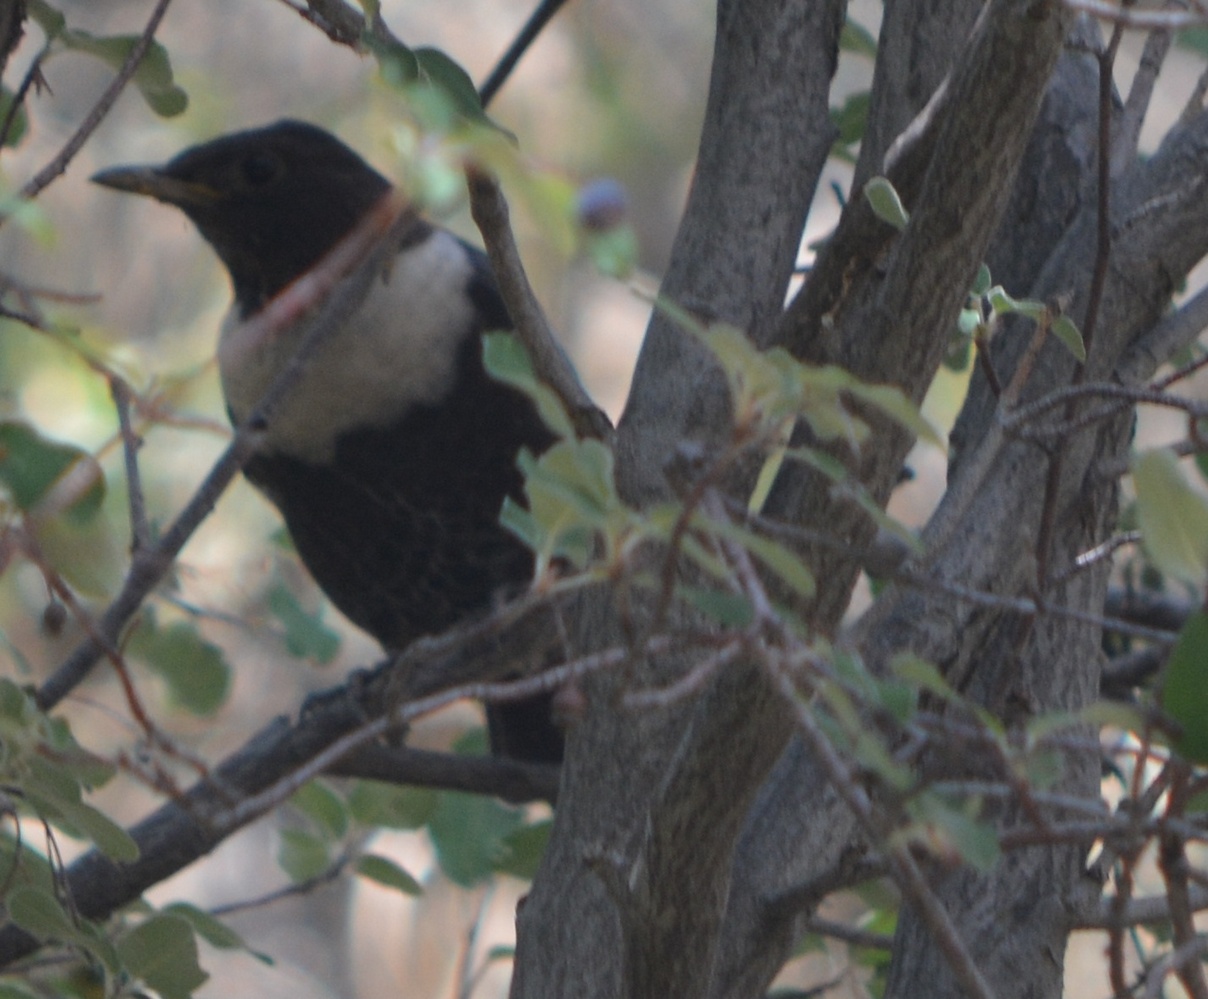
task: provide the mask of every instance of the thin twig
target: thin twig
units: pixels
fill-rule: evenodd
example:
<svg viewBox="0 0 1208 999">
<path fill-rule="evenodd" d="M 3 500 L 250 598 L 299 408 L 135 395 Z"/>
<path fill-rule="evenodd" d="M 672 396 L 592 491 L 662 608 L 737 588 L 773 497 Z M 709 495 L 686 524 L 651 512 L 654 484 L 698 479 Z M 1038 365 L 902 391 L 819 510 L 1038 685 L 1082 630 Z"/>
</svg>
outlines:
<svg viewBox="0 0 1208 999">
<path fill-rule="evenodd" d="M 947 960 L 956 979 L 971 999 L 994 999 L 994 991 L 974 961 L 957 928 L 922 872 L 907 846 L 897 845 L 884 856 L 889 872 L 922 921 L 930 929 L 936 944 Z M 795 717 L 798 731 L 827 773 L 831 786 L 848 807 L 867 835 L 878 841 L 883 838 L 872 802 L 862 783 L 819 726 L 809 705 L 803 700 L 787 669 L 775 668 L 771 671 Z"/>
<path fill-rule="evenodd" d="M 1167 922 L 1170 918 L 1170 903 L 1166 894 L 1141 898 L 1132 898 L 1118 914 L 1114 899 L 1107 898 L 1098 900 L 1096 908 L 1088 914 L 1079 916 L 1069 927 L 1075 930 L 1121 928 L 1129 926 Z M 1191 909 L 1197 912 L 1208 909 L 1208 889 L 1193 885 L 1189 891 L 1188 900 Z"/>
<path fill-rule="evenodd" d="M 1190 12 L 1177 12 L 1166 10 L 1138 9 L 1106 0 L 1065 0 L 1066 5 L 1074 10 L 1084 12 L 1108 21 L 1119 27 L 1150 30 L 1168 30 L 1173 31 L 1208 24 L 1208 15 L 1202 7 Z"/>
<path fill-rule="evenodd" d="M 253 898 L 214 907 L 209 910 L 211 915 L 220 918 L 235 914 L 265 907 L 285 899 L 309 894 L 317 889 L 335 881 L 342 876 L 352 859 L 350 853 L 342 853 L 328 868 L 309 878 Z"/>
<path fill-rule="evenodd" d="M 891 951 L 894 937 L 890 934 L 880 934 L 850 926 L 846 924 L 818 917 L 812 917 L 805 922 L 805 931 L 844 941 L 850 945 L 865 948 Z"/>
<path fill-rule="evenodd" d="M 539 379 L 555 391 L 565 406 L 577 433 L 582 436 L 611 441 L 613 429 L 606 415 L 594 403 L 583 387 L 569 360 L 554 336 L 526 275 L 510 226 L 508 208 L 497 180 L 477 167 L 470 166 L 466 171 L 472 217 L 482 235 L 496 281 L 519 338 L 527 350 Z"/>
<path fill-rule="evenodd" d="M 1197 937 L 1187 878 L 1188 865 L 1183 837 L 1168 829 L 1159 839 L 1159 867 L 1166 884 L 1170 908 L 1173 941 L 1178 949 L 1194 942 Z M 1175 966 L 1175 971 L 1182 985 L 1193 999 L 1208 999 L 1208 985 L 1200 962 L 1184 961 Z M 1175 774 L 1167 802 L 1167 815 L 1181 815 L 1185 812 L 1190 774 L 1188 765 L 1180 765 Z"/>
<path fill-rule="evenodd" d="M 1119 118 L 1119 129 L 1111 153 L 1111 172 L 1117 176 L 1136 160 L 1141 129 L 1150 105 L 1155 84 L 1173 40 L 1173 33 L 1168 29 L 1157 29 L 1148 36 L 1122 112 Z"/>
<path fill-rule="evenodd" d="M 36 83 L 44 83 L 41 73 L 41 66 L 49 52 L 50 47 L 48 43 L 34 56 L 10 102 L 2 124 L 0 124 L 0 149 L 6 146 L 18 115 L 24 105 L 25 100 L 31 87 Z"/>
<path fill-rule="evenodd" d="M 138 451 L 142 443 L 141 437 L 135 432 L 130 419 L 130 403 L 132 394 L 129 386 L 121 377 L 111 376 L 109 380 L 110 391 L 117 411 L 122 444 L 131 522 L 131 552 L 136 552 L 150 543 L 151 534 L 147 518 L 145 498 L 138 461 Z"/>
<path fill-rule="evenodd" d="M 1166 976 L 1192 963 L 1197 963 L 1208 950 L 1208 936 L 1197 935 L 1156 962 L 1145 972 L 1145 999 L 1159 999 L 1164 993 L 1163 987 Z"/>
<path fill-rule="evenodd" d="M 243 326 L 237 336 L 251 338 L 281 329 L 303 316 L 306 327 L 295 355 L 281 370 L 188 503 L 156 544 L 135 553 L 121 591 L 97 622 L 97 634 L 80 644 L 39 690 L 36 698 L 42 710 L 49 710 L 81 682 L 109 647 L 115 646 L 121 632 L 149 594 L 171 568 L 184 545 L 252 454 L 261 433 L 284 396 L 298 383 L 317 351 L 341 328 L 387 260 L 393 257 L 397 238 L 415 219 L 389 195 L 313 269 L 293 283 Z"/>
<path fill-rule="evenodd" d="M 64 172 L 69 164 L 108 113 L 126 86 L 134 76 L 142 60 L 151 46 L 154 36 L 171 0 L 158 0 L 144 28 L 130 49 L 118 73 L 56 156 L 22 187 L 20 194 L 23 198 L 32 199 Z"/>
<path fill-rule="evenodd" d="M 479 89 L 479 99 L 485 110 L 530 46 L 553 17 L 568 0 L 542 0 L 536 8 Z"/>
<path fill-rule="evenodd" d="M 523 679 L 497 682 L 473 682 L 445 689 L 433 694 L 402 703 L 392 711 L 357 728 L 330 743 L 294 770 L 258 793 L 245 798 L 211 821 L 217 828 L 237 828 L 277 806 L 310 780 L 324 772 L 348 754 L 423 716 L 458 700 L 469 699 L 498 703 L 515 702 L 551 692 L 569 681 L 621 665 L 634 653 L 627 647 L 612 647 Z M 657 638 L 640 651 L 644 656 L 667 650 L 671 643 Z"/>
</svg>

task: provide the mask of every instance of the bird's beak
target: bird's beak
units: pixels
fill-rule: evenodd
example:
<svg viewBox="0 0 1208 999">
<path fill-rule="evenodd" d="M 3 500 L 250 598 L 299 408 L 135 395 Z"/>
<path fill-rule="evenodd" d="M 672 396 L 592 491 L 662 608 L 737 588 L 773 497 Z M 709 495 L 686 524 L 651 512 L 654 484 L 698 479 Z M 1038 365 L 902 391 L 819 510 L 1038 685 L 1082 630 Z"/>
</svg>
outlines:
<svg viewBox="0 0 1208 999">
<path fill-rule="evenodd" d="M 90 178 L 94 183 L 120 191 L 148 196 L 169 204 L 183 208 L 208 205 L 218 200 L 219 193 L 205 185 L 185 181 L 167 174 L 160 167 L 142 166 L 112 167 L 97 173 Z"/>
</svg>

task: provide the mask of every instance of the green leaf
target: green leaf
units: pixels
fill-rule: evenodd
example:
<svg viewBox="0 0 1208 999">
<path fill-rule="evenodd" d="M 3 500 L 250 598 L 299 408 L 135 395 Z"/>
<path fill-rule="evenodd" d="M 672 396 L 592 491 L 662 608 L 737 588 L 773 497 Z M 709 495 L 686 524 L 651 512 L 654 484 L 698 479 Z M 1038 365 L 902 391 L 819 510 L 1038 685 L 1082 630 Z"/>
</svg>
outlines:
<svg viewBox="0 0 1208 999">
<path fill-rule="evenodd" d="M 135 927 L 117 941 L 117 951 L 127 970 L 165 999 L 187 999 L 210 977 L 200 968 L 196 939 L 190 922 L 181 916 L 172 914 L 157 914 Z"/>
<path fill-rule="evenodd" d="M 519 389 L 534 401 L 544 422 L 558 437 L 570 439 L 575 436 L 573 424 L 557 394 L 545 384 L 538 379 L 527 351 L 515 334 L 508 332 L 489 332 L 483 338 L 483 360 L 488 373 L 498 380 Z"/>
<path fill-rule="evenodd" d="M 740 629 L 749 627 L 754 619 L 754 611 L 749 601 L 741 594 L 682 585 L 675 590 L 678 597 L 724 627 Z"/>
<path fill-rule="evenodd" d="M 740 525 L 708 518 L 699 513 L 693 520 L 693 526 L 741 545 L 794 590 L 800 596 L 808 598 L 814 594 L 816 588 L 814 578 L 808 567 L 795 554 L 776 542 Z"/>
<path fill-rule="evenodd" d="M 949 801 L 934 793 L 925 793 L 912 800 L 907 807 L 917 821 L 928 830 L 920 839 L 933 849 L 953 849 L 962 859 L 981 871 L 987 871 L 996 863 L 1001 853 L 994 824 L 976 818 L 975 814 L 979 806 L 976 801 L 962 802 Z"/>
<path fill-rule="evenodd" d="M 991 272 L 986 264 L 982 263 L 979 267 L 970 294 L 979 298 L 983 296 L 988 292 L 992 285 Z"/>
<path fill-rule="evenodd" d="M 616 225 L 604 232 L 591 232 L 586 234 L 585 245 L 586 251 L 598 270 L 604 275 L 618 280 L 628 278 L 638 265 L 639 247 L 636 233 L 630 225 Z"/>
<path fill-rule="evenodd" d="M 324 624 L 322 608 L 313 613 L 307 611 L 288 588 L 278 583 L 269 592 L 267 598 L 269 610 L 284 628 L 286 648 L 292 656 L 308 659 L 323 665 L 330 663 L 339 651 L 341 640 L 339 634 Z"/>
<path fill-rule="evenodd" d="M 432 789 L 413 787 L 401 787 L 383 782 L 368 780 L 357 781 L 349 793 L 347 801 L 350 812 L 357 822 L 365 826 L 379 826 L 396 829 L 409 830 L 417 829 L 425 824 L 436 810 L 439 794 Z"/>
<path fill-rule="evenodd" d="M 359 859 L 356 866 L 356 872 L 367 879 L 410 896 L 419 896 L 423 894 L 423 887 L 409 873 L 393 861 L 380 855 L 366 854 Z"/>
<path fill-rule="evenodd" d="M 1134 457 L 1132 470 L 1137 494 L 1137 513 L 1145 549 L 1157 568 L 1165 574 L 1191 585 L 1202 585 L 1208 576 L 1208 500 L 1192 489 L 1180 470 L 1178 460 L 1170 449 L 1163 448 L 1145 451 Z"/>
<path fill-rule="evenodd" d="M 21 886 L 10 892 L 6 900 L 8 915 L 15 924 L 39 939 L 73 940 L 77 934 L 76 927 L 63 907 L 51 892 L 28 886 Z"/>
<path fill-rule="evenodd" d="M 331 863 L 327 841 L 322 837 L 301 829 L 285 829 L 280 832 L 281 840 L 277 856 L 278 864 L 294 883 L 303 883 L 324 873 L 330 868 Z"/>
<path fill-rule="evenodd" d="M 895 676 L 920 690 L 925 691 L 955 705 L 961 703 L 961 696 L 954 691 L 934 664 L 911 653 L 898 653 L 890 661 L 890 669 Z"/>
<path fill-rule="evenodd" d="M 1208 613 L 1199 610 L 1187 620 L 1171 653 L 1165 670 L 1160 699 L 1161 708 L 1181 726 L 1182 734 L 1175 740 L 1174 747 L 1185 758 L 1198 763 L 1208 763 Z"/>
<path fill-rule="evenodd" d="M 1010 314 L 1019 314 L 1038 322 L 1042 320 L 1047 313 L 1047 308 L 1043 303 L 1035 300 L 1016 300 L 1000 286 L 995 286 L 988 291 L 986 295 L 994 312 L 999 315 Z"/>
<path fill-rule="evenodd" d="M 162 44 L 152 41 L 136 70 L 132 81 L 153 111 L 162 117 L 171 117 L 181 114 L 188 106 L 188 95 L 174 81 L 168 53 Z M 117 70 L 124 65 L 132 49 L 141 40 L 139 35 L 96 36 L 84 31 L 68 29 L 58 34 L 58 40 L 67 48 L 93 55 Z"/>
<path fill-rule="evenodd" d="M 496 864 L 496 870 L 524 880 L 530 881 L 534 878 L 547 845 L 552 828 L 552 821 L 548 819 L 522 826 L 504 838 L 504 852 Z"/>
<path fill-rule="evenodd" d="M 380 74 L 387 85 L 400 90 L 418 79 L 418 63 L 414 53 L 409 47 L 394 39 L 386 40 L 375 34 L 366 33 L 362 41 L 377 61 Z"/>
<path fill-rule="evenodd" d="M 585 566 L 594 553 L 597 534 L 608 536 L 611 528 L 627 518 L 613 481 L 613 453 L 603 442 L 593 439 L 566 439 L 556 443 L 537 458 L 526 452 L 521 453 L 519 463 L 524 474 L 530 519 L 517 517 L 515 509 L 509 510 L 509 522 L 516 525 L 521 537 L 536 535 L 539 543 L 535 549 L 543 561 L 560 555 L 579 567 Z"/>
<path fill-rule="evenodd" d="M 191 623 L 179 622 L 161 629 L 152 615 L 146 614 L 133 634 L 127 650 L 165 680 L 174 701 L 186 710 L 203 717 L 213 714 L 225 703 L 230 687 L 230 669 L 218 647 L 204 640 Z"/>
<path fill-rule="evenodd" d="M 44 0 L 28 0 L 27 9 L 30 17 L 38 24 L 49 39 L 55 38 L 66 27 L 66 20 L 63 14 Z"/>
<path fill-rule="evenodd" d="M 454 60 L 444 52 L 435 48 L 423 47 L 414 50 L 418 71 L 421 79 L 438 88 L 450 98 L 458 111 L 468 120 L 484 122 L 488 120 L 484 112 L 475 86 L 469 74 Z"/>
<path fill-rule="evenodd" d="M 943 439 L 923 416 L 916 405 L 896 386 L 872 384 L 856 381 L 847 389 L 851 394 L 876 407 L 886 415 L 921 439 L 942 448 L 944 444 Z"/>
<path fill-rule="evenodd" d="M 1067 316 L 1059 316 L 1049 329 L 1080 363 L 1084 363 L 1086 359 L 1086 348 L 1081 334 L 1076 324 Z"/>
<path fill-rule="evenodd" d="M 27 987 L 20 978 L 10 978 L 0 982 L 0 999 L 44 999 L 41 994 Z"/>
<path fill-rule="evenodd" d="M 104 479 L 99 465 L 91 455 L 81 449 L 46 438 L 30 425 L 17 420 L 1 420 L 0 425 L 0 485 L 7 488 L 18 508 L 27 513 L 37 512 L 43 501 L 53 500 L 51 513 L 64 512 L 75 523 L 88 522 L 99 512 L 105 493 Z M 63 496 L 52 496 L 57 486 L 63 489 Z"/>
<path fill-rule="evenodd" d="M 291 796 L 290 804 L 308 817 L 329 841 L 338 841 L 347 833 L 349 822 L 349 812 L 343 799 L 331 786 L 321 779 L 316 779 L 307 783 Z"/>
<path fill-rule="evenodd" d="M 13 148 L 17 147 L 28 130 L 28 117 L 24 106 L 18 106 L 15 112 L 10 129 L 4 141 L 6 147 Z M 0 123 L 6 120 L 13 105 L 15 95 L 7 86 L 0 86 Z"/>
<path fill-rule="evenodd" d="M 892 184 L 887 178 L 879 176 L 869 180 L 864 187 L 864 194 L 876 216 L 899 231 L 904 230 L 909 220 L 909 216 Z"/>
<path fill-rule="evenodd" d="M 855 53 L 875 59 L 877 52 L 877 45 L 875 37 L 863 26 L 851 19 L 849 15 L 841 32 L 840 41 L 841 50 Z"/>
<path fill-rule="evenodd" d="M 1195 52 L 1202 56 L 1208 56 L 1208 28 L 1198 26 L 1184 29 L 1176 33 L 1176 41 L 1178 45 Z"/>
<path fill-rule="evenodd" d="M 13 888 L 5 900 L 9 919 L 30 934 L 43 940 L 54 940 L 80 947 L 103 963 L 108 970 L 116 972 L 120 965 L 116 952 L 106 937 L 99 933 L 91 923 L 83 920 L 77 925 L 51 891 L 25 885 Z"/>
<path fill-rule="evenodd" d="M 102 812 L 86 803 L 81 802 L 74 804 L 63 803 L 60 807 L 61 817 L 97 847 L 108 858 L 119 863 L 131 863 L 138 859 L 140 852 L 136 842 L 126 831 Z"/>
<path fill-rule="evenodd" d="M 457 792 L 445 792 L 440 795 L 439 805 L 429 821 L 428 827 L 441 867 L 450 879 L 463 887 L 471 887 L 490 878 L 506 848 L 506 838 L 524 822 L 521 810 L 505 807 L 494 799 Z"/>
<path fill-rule="evenodd" d="M 194 932 L 212 946 L 221 949 L 247 949 L 241 936 L 213 915 L 193 905 L 181 902 L 176 902 L 163 907 L 162 912 L 166 915 L 174 915 L 187 921 Z"/>
<path fill-rule="evenodd" d="M 870 99 L 870 92 L 864 91 L 848 96 L 841 108 L 830 108 L 830 118 L 838 130 L 838 142 L 849 145 L 861 141 L 866 131 Z"/>
</svg>

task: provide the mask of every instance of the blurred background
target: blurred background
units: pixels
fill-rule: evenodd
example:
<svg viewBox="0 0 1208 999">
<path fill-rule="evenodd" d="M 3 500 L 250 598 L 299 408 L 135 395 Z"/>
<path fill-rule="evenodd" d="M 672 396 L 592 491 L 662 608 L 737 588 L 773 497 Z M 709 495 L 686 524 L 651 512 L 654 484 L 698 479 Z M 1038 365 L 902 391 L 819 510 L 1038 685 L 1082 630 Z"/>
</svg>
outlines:
<svg viewBox="0 0 1208 999">
<path fill-rule="evenodd" d="M 185 503 L 228 438 L 212 355 L 217 330 L 230 298 L 224 271 L 183 215 L 163 206 L 96 188 L 86 178 L 102 166 L 166 160 L 180 149 L 223 132 L 295 116 L 326 126 L 390 176 L 401 177 L 398 95 L 379 80 L 375 61 L 334 44 L 282 0 L 175 0 L 158 34 L 190 103 L 180 116 L 159 119 L 130 87 L 67 172 L 37 199 L 46 220 L 30 232 L 9 224 L 0 233 L 0 272 L 30 286 L 95 297 L 79 303 L 42 303 L 49 320 L 70 328 L 160 406 L 141 453 L 150 515 L 161 526 Z M 489 111 L 514 136 L 528 165 L 577 186 L 603 176 L 625 187 L 640 269 L 632 282 L 603 277 L 581 251 L 543 226 L 541 208 L 516 197 L 512 215 L 532 282 L 592 394 L 614 419 L 620 414 L 650 306 L 633 288 L 654 289 L 666 262 L 689 183 L 708 84 L 714 10 L 702 0 L 582 0 L 568 4 L 530 50 Z M 274 997 L 504 996 L 510 968 L 505 953 L 524 882 L 504 877 L 469 890 L 444 878 L 425 832 L 383 833 L 374 850 L 394 856 L 426 889 L 417 900 L 347 877 L 294 897 L 227 916 L 253 950 L 272 956 L 271 966 L 242 951 L 202 954 L 212 979 L 198 994 Z M 277 714 L 295 712 L 306 693 L 338 684 L 350 669 L 375 662 L 378 649 L 329 608 L 276 536 L 277 515 L 240 481 L 186 548 L 170 588 L 151 601 L 158 624 L 189 621 L 235 665 L 230 696 L 216 714 L 201 718 L 175 708 L 168 686 L 140 675 L 140 691 L 166 729 L 206 760 L 216 762 Z M 104 380 L 60 340 L 0 321 L 0 418 L 17 417 L 98 457 L 108 486 L 102 525 L 42 539 L 47 554 L 94 609 L 102 607 L 126 568 L 126 500 L 114 408 Z M 531 11 L 522 0 L 381 1 L 384 20 L 407 45 L 441 47 L 481 83 Z M 46 87 L 31 99 L 29 134 L 0 160 L 6 189 L 17 189 L 60 149 L 113 75 L 104 62 L 68 52 L 45 65 Z M 185 897 L 206 908 L 241 903 L 289 883 L 276 862 L 285 817 L 273 815 L 230 840 L 212 856 L 153 891 L 157 904 Z M 0 573 L 0 673 L 28 683 L 44 678 L 79 640 L 78 626 L 46 627 L 47 587 L 35 566 L 16 560 Z M 80 740 L 100 753 L 118 754 L 138 739 L 114 683 L 98 674 L 63 708 Z M 99 36 L 139 32 L 151 9 L 149 0 L 58 0 L 70 26 Z M 849 964 L 841 947 L 816 944 L 784 980 L 805 986 L 834 981 L 834 995 L 862 995 L 868 971 Z M 893 512 L 909 523 L 921 523 L 943 489 L 945 454 L 930 447 L 911 458 L 917 477 L 895 496 Z M 1151 148 L 1177 114 L 1203 64 L 1200 55 L 1177 50 L 1159 82 L 1159 105 L 1145 133 Z M 289 651 L 280 607 L 283 592 L 339 641 L 330 656 Z M 821 186 L 804 244 L 823 236 L 832 225 L 851 174 L 842 158 L 833 158 Z M 418 725 L 413 742 L 444 749 L 481 722 L 475 707 L 457 706 Z M 119 779 L 101 793 L 97 804 L 126 822 L 138 819 L 161 800 L 137 780 Z M 1086 960 L 1070 965 L 1070 996 L 1105 995 L 1100 939 L 1086 937 Z M 928 401 L 928 415 L 948 427 L 963 396 L 964 373 L 945 373 Z M 872 60 L 846 51 L 834 89 L 833 105 L 869 87 Z M 478 243 L 462 198 L 440 204 L 440 221 Z M 12 87 L 43 41 L 32 25 L 5 81 Z M 880 4 L 859 0 L 849 17 L 876 36 Z M 1141 40 L 1133 37 L 1121 62 L 1122 81 L 1130 77 Z M 826 916 L 848 918 L 863 903 L 840 899 Z"/>
</svg>

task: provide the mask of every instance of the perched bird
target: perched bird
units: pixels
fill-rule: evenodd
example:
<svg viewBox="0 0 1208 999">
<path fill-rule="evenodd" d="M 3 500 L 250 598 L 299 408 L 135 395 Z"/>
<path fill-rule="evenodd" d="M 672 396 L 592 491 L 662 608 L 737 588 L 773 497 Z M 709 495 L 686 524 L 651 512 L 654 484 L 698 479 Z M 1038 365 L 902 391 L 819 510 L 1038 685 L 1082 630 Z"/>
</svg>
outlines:
<svg viewBox="0 0 1208 999">
<path fill-rule="evenodd" d="M 355 313 L 322 347 L 272 418 L 244 473 L 280 510 L 300 557 L 329 598 L 344 614 L 390 649 L 400 649 L 416 637 L 437 633 L 488 609 L 499 596 L 520 589 L 532 573 L 532 553 L 498 522 L 504 497 L 523 502 L 517 451 L 546 449 L 554 439 L 526 396 L 488 376 L 481 359 L 481 333 L 512 327 L 485 255 L 443 229 L 419 220 L 401 239 L 397 257 L 376 281 Z M 390 183 L 335 137 L 313 125 L 287 120 L 262 128 L 231 134 L 186 150 L 162 166 L 112 167 L 91 178 L 106 187 L 150 196 L 184 211 L 229 271 L 235 297 L 223 338 L 319 261 L 391 190 Z M 562 733 L 551 723 L 549 698 L 487 708 L 493 751 L 523 760 L 557 762 L 562 756 Z M 236 425 L 244 420 L 293 351 L 277 341 L 238 356 L 219 349 L 220 375 L 230 417 Z"/>
</svg>

